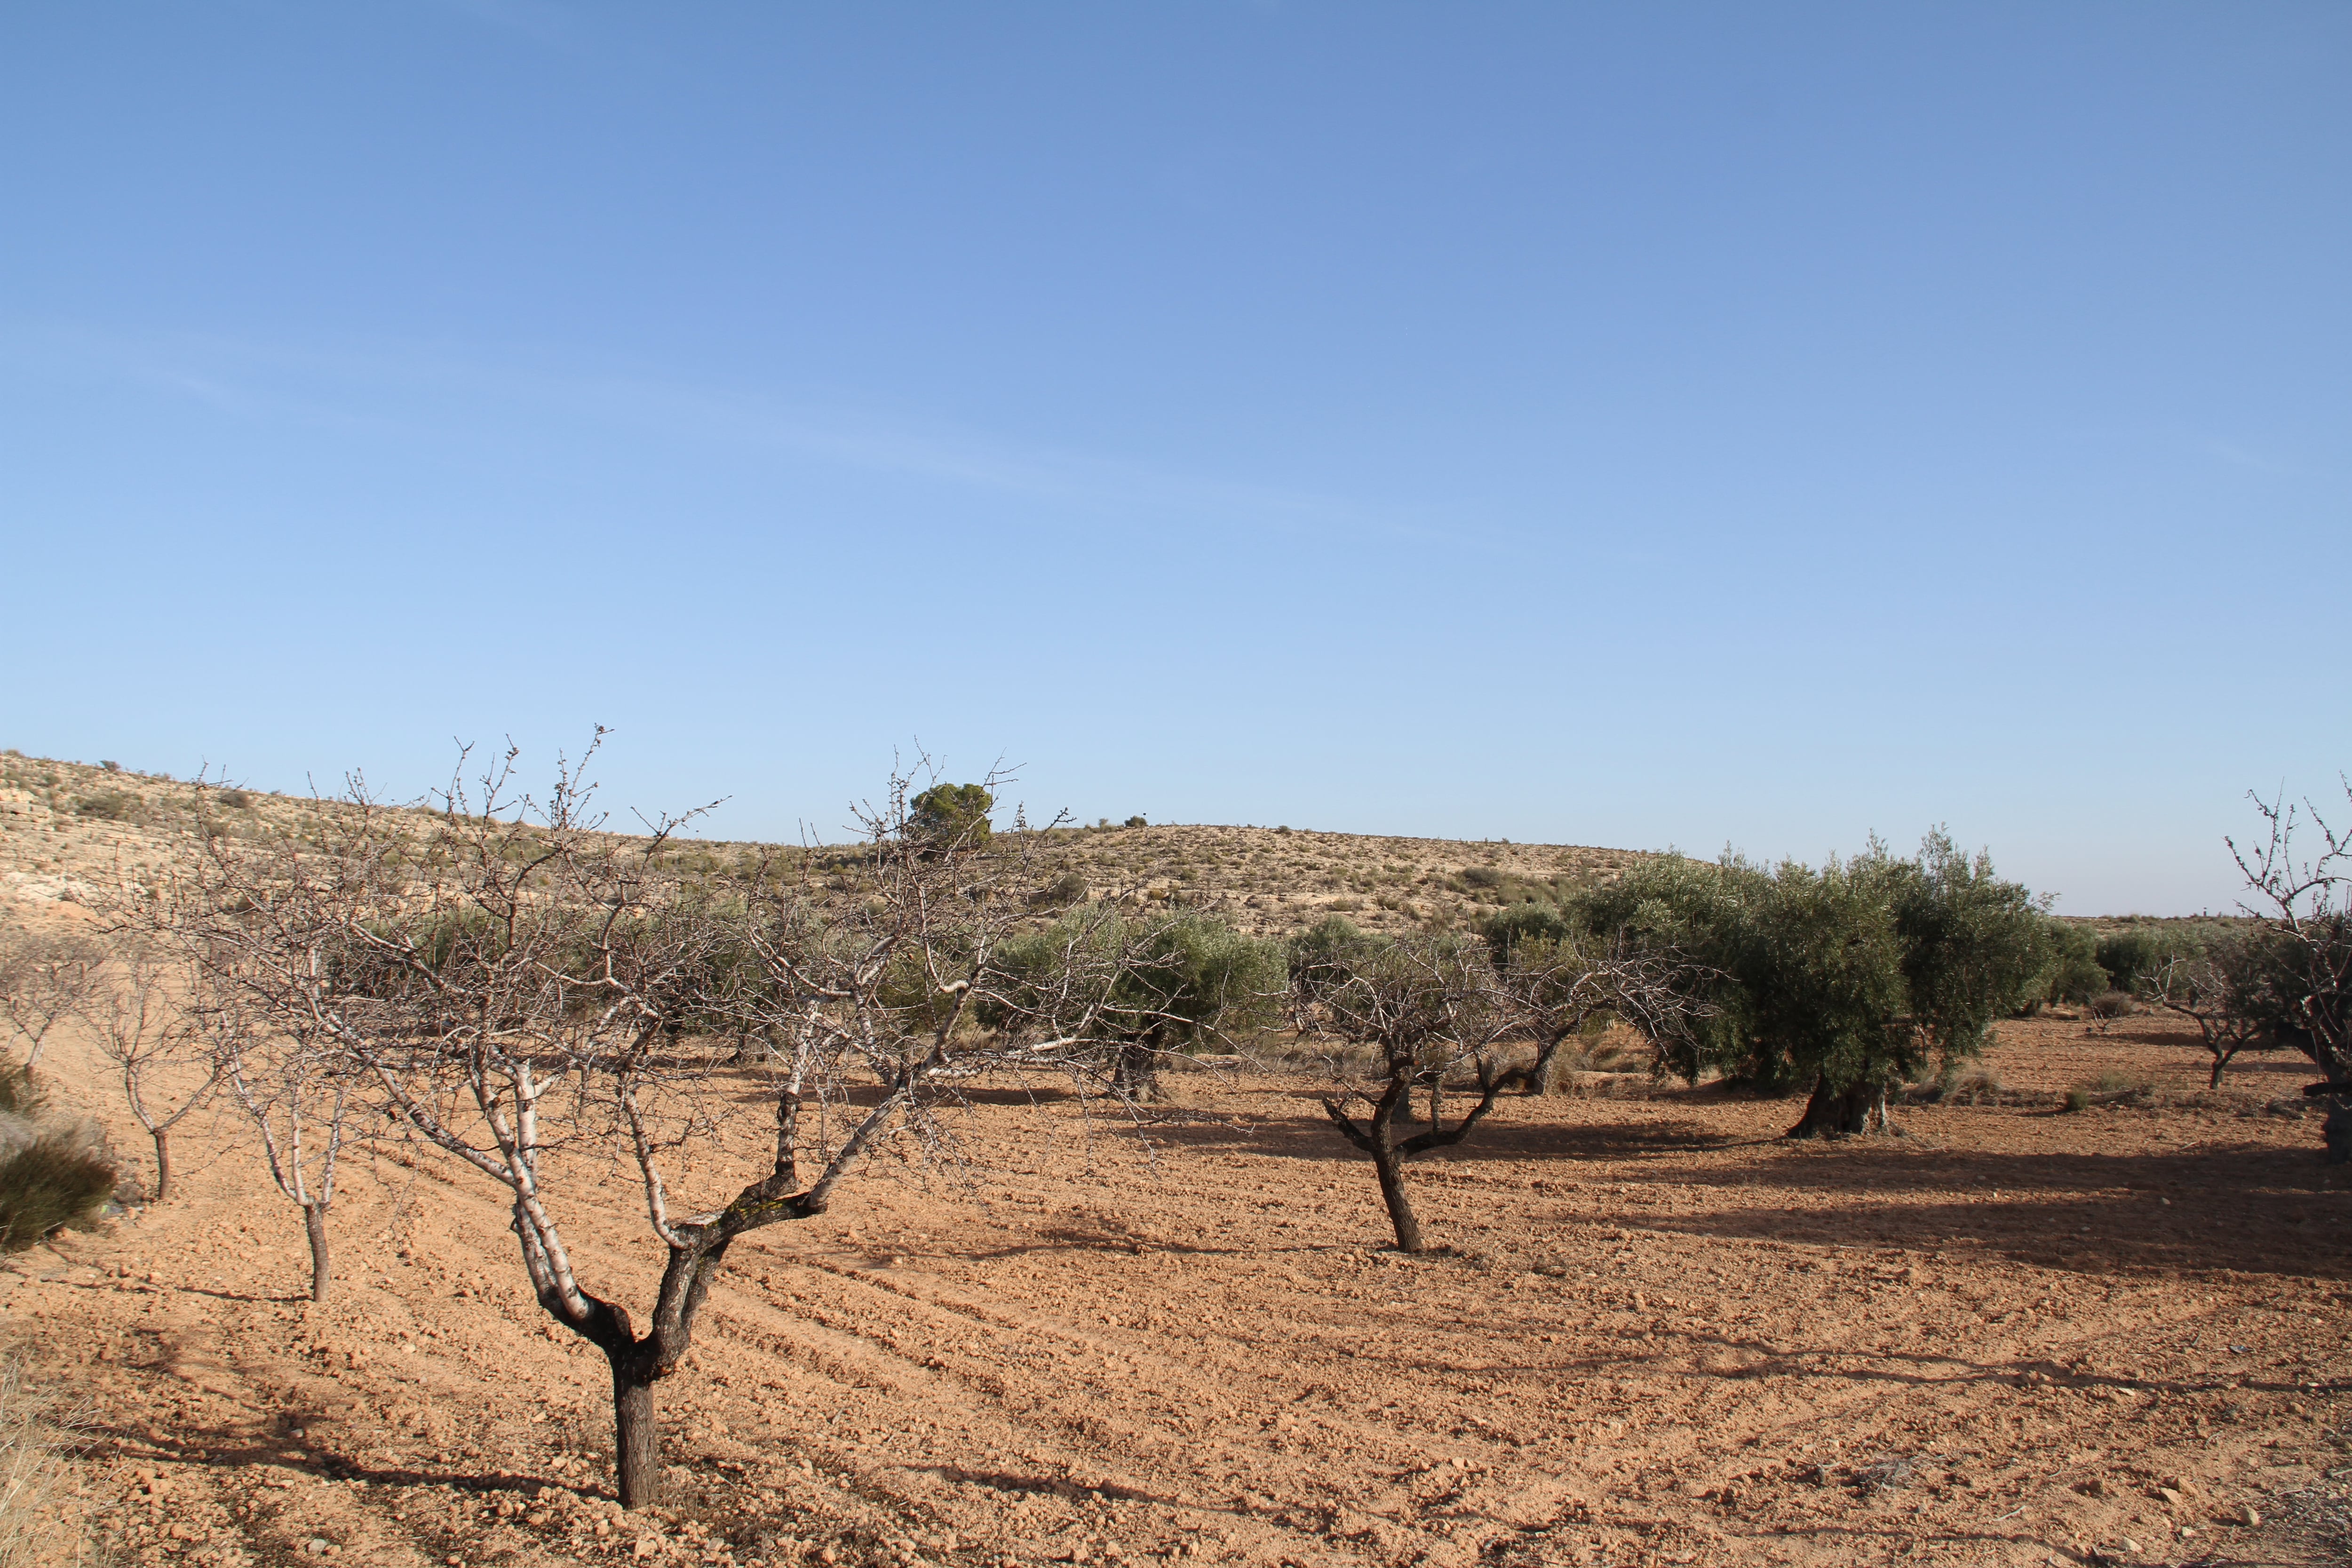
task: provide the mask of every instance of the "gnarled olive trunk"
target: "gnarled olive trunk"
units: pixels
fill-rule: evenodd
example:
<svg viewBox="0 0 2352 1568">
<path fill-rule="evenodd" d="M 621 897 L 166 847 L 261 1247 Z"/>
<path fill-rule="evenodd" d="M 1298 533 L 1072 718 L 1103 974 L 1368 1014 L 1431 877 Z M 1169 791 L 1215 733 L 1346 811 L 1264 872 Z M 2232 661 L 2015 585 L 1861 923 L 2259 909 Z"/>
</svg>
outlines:
<svg viewBox="0 0 2352 1568">
<path fill-rule="evenodd" d="M 1136 1101 L 1153 1102 L 1165 1099 L 1160 1078 L 1160 1042 L 1157 1034 L 1122 1041 L 1118 1047 L 1112 1074 L 1116 1092 Z"/>
<path fill-rule="evenodd" d="M 2325 1149 L 2324 1163 L 2332 1165 L 2352 1164 L 2352 1082 L 2333 1081 L 2305 1086 L 2304 1092 L 2306 1096 L 2328 1100 L 2328 1110 L 2321 1126 Z"/>
<path fill-rule="evenodd" d="M 1803 1115 L 1797 1123 L 1787 1130 L 1785 1136 L 1793 1139 L 1864 1134 L 1871 1131 L 1874 1116 L 1882 1129 L 1887 1128 L 1885 1086 L 1864 1079 L 1843 1088 L 1832 1088 L 1826 1077 L 1818 1079 Z"/>
</svg>

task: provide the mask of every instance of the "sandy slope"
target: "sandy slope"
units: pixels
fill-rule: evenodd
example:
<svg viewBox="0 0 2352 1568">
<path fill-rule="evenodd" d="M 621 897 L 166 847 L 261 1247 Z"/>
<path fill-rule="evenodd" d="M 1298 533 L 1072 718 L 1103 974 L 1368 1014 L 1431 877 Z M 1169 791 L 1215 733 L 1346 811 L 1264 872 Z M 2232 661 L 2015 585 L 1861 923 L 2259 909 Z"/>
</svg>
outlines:
<svg viewBox="0 0 2352 1568">
<path fill-rule="evenodd" d="M 2257 1065 L 2210 1096 L 2181 1038 L 2158 1026 L 2095 1040 L 2069 1021 L 2010 1025 L 1993 1058 L 2013 1103 L 1910 1109 L 1907 1138 L 1817 1149 L 1774 1140 L 1795 1109 L 1705 1091 L 1514 1101 L 1483 1142 L 1416 1169 L 1426 1224 L 1456 1255 L 1407 1262 L 1388 1256 L 1370 1173 L 1321 1128 L 1302 1080 L 1184 1079 L 1183 1096 L 1241 1124 L 1173 1131 L 1150 1169 L 1123 1143 L 1086 1141 L 1065 1108 L 982 1107 L 965 1131 L 972 1188 L 885 1166 L 824 1217 L 739 1247 L 689 1370 L 663 1387 L 677 1499 L 656 1516 L 624 1519 L 609 1501 L 603 1364 L 551 1331 L 530 1301 L 493 1194 L 438 1163 L 353 1169 L 335 1217 L 341 1286 L 323 1309 L 299 1301 L 305 1259 L 296 1212 L 255 1182 L 250 1150 L 217 1148 L 178 1203 L 17 1258 L 0 1283 L 5 1336 L 44 1379 L 88 1393 L 100 1439 L 85 1468 L 93 1528 L 140 1562 L 340 1563 L 1224 1561 L 1276 1563 L 2057 1562 L 2326 1562 L 2344 1375 L 2346 1182 L 2316 1163 L 2315 1126 L 2263 1110 L 2303 1079 L 2292 1063 Z M 633 1186 L 613 1171 L 571 1208 L 586 1277 L 643 1304 L 655 1266 Z M 2109 1069 L 2155 1082 L 2155 1103 L 2054 1115 L 2052 1091 Z"/>
</svg>

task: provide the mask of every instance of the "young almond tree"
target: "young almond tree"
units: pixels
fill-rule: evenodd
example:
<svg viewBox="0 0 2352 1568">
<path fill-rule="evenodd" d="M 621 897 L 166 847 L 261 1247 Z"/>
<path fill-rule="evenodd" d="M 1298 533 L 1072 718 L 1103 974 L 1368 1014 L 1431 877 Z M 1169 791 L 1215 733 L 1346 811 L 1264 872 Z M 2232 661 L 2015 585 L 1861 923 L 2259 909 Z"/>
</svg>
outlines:
<svg viewBox="0 0 2352 1568">
<path fill-rule="evenodd" d="M 459 776 L 430 812 L 385 807 L 356 783 L 344 801 L 320 805 L 310 840 L 258 850 L 216 837 L 173 903 L 184 943 L 257 1023 L 331 1053 L 354 1098 L 501 1192 L 523 1269 L 543 1310 L 604 1352 L 612 1376 L 619 1494 L 628 1508 L 656 1501 L 661 1471 L 655 1388 L 683 1363 L 703 1304 L 736 1239 L 755 1229 L 825 1213 L 841 1184 L 885 1138 L 908 1131 L 919 1149 L 940 1134 L 933 1110 L 981 1073 L 1037 1067 L 1099 1079 L 1083 1035 L 1042 1033 L 1028 1008 L 1007 1006 L 992 1032 L 974 1028 L 974 999 L 997 994 L 992 958 L 1019 914 L 1025 879 L 970 816 L 950 829 L 912 814 L 906 778 L 863 817 L 866 843 L 835 884 L 798 879 L 697 870 L 667 818 L 635 838 L 606 833 L 579 767 L 564 767 L 543 800 L 515 792 L 512 752 L 473 784 Z M 577 1268 L 563 1229 L 568 1199 L 615 1159 L 638 1173 L 649 1240 L 664 1258 L 659 1284 L 643 1318 Z M 753 1118 L 771 1152 L 749 1180 L 711 1190 L 713 1159 Z M 750 1034 L 772 1047 L 755 1058 L 741 1048 Z M 880 1089 L 863 1106 L 849 1092 L 861 1084 Z"/>
<path fill-rule="evenodd" d="M 1423 1232 L 1403 1179 L 1403 1165 L 1420 1154 L 1462 1142 L 1493 1109 L 1499 1095 L 1517 1077 L 1499 1048 L 1520 1031 L 1523 1017 L 1483 943 L 1454 936 L 1413 934 L 1339 958 L 1321 951 L 1294 967 L 1303 994 L 1299 1005 L 1326 1033 L 1371 1051 L 1369 1070 L 1357 1072 L 1341 1058 L 1339 1090 L 1322 1102 L 1339 1136 L 1370 1157 L 1399 1250 L 1416 1254 L 1423 1249 Z M 1444 1085 L 1466 1071 L 1475 1076 L 1475 1098 L 1448 1126 L 1443 1114 Z M 1427 1127 L 1420 1133 L 1404 1131 L 1416 1089 L 1428 1092 Z"/>
<path fill-rule="evenodd" d="M 1697 1027 L 1717 1012 L 1705 994 L 1705 981 L 1721 979 L 1689 961 L 1669 942 L 1640 942 L 1624 931 L 1604 937 L 1581 929 L 1566 910 L 1525 904 L 1487 923 L 1483 933 L 1535 1047 L 1533 1061 L 1516 1075 L 1527 1093 L 1537 1096 L 1551 1093 L 1563 1047 L 1596 1024 L 1623 1023 L 1650 1041 L 1663 1070 L 1692 1058 L 1702 1047 Z"/>
<path fill-rule="evenodd" d="M 169 1202 L 173 1182 L 171 1138 L 179 1124 L 210 1100 L 234 1058 L 208 1048 L 207 1035 L 188 1006 L 194 988 L 189 977 L 166 966 L 145 942 L 123 943 L 112 968 L 102 975 L 89 1011 L 99 1049 L 118 1077 L 129 1109 L 152 1141 L 157 1167 L 154 1203 Z"/>
<path fill-rule="evenodd" d="M 218 1030 L 213 1049 L 236 1104 L 258 1132 L 271 1184 L 300 1211 L 310 1258 L 310 1300 L 327 1301 L 332 1276 L 329 1221 L 334 1200 L 339 1163 L 355 1118 L 370 1109 L 353 1092 L 356 1084 L 349 1063 L 332 1043 L 298 1034 L 267 1034 L 214 1014 L 207 1021 Z"/>
<path fill-rule="evenodd" d="M 58 1023 L 82 1010 L 97 981 L 104 953 L 97 944 L 79 932 L 34 930 L 20 926 L 0 926 L 0 1015 L 5 1015 L 11 1032 L 26 1043 L 25 1069 L 37 1068 L 49 1036 Z"/>
<path fill-rule="evenodd" d="M 2198 1025 L 2202 1046 L 2211 1058 L 2208 1087 L 2219 1089 L 2228 1066 L 2244 1050 L 2271 1048 L 2285 1043 L 2265 1020 L 2277 1012 L 2270 983 L 2273 948 L 2257 933 L 2225 935 L 2197 953 L 2173 956 L 2147 978 L 2146 989 L 2160 1007 Z"/>
</svg>

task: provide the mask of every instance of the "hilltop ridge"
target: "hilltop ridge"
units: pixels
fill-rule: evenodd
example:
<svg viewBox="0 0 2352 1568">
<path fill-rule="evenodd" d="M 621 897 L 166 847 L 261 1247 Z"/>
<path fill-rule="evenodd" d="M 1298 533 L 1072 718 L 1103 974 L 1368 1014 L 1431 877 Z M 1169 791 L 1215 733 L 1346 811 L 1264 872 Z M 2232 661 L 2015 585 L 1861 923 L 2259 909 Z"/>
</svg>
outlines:
<svg viewBox="0 0 2352 1568">
<path fill-rule="evenodd" d="M 1462 923 L 1528 895 L 1557 897 L 1575 887 L 1613 879 L 1645 852 L 1596 847 L 1349 834 L 1287 826 L 1170 824 L 1138 826 L 1100 825 L 1038 830 L 1035 846 L 1040 903 L 1118 896 L 1211 910 L 1256 935 L 1280 936 L 1336 912 L 1374 931 Z M 198 826 L 191 784 L 164 775 L 27 755 L 0 752 L 0 895 L 20 901 L 70 902 L 119 877 L 159 872 L 193 844 Z M 314 831 L 307 820 L 322 804 L 309 797 L 225 787 L 213 792 L 216 832 L 259 839 L 305 837 Z M 749 840 L 681 838 L 675 851 L 683 864 L 716 869 L 768 857 L 814 855 L 821 864 L 848 853 L 844 846 L 803 847 Z"/>
</svg>

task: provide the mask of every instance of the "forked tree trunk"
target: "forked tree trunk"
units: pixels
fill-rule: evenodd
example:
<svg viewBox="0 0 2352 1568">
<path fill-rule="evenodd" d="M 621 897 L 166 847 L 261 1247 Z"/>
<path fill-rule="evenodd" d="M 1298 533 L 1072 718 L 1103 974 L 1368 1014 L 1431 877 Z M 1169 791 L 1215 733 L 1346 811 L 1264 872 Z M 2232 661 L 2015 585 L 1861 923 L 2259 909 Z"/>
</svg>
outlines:
<svg viewBox="0 0 2352 1568">
<path fill-rule="evenodd" d="M 662 1489 L 661 1438 L 654 1390 L 657 1382 L 676 1370 L 690 1349 L 694 1323 L 711 1282 L 722 1267 L 729 1242 L 724 1239 L 698 1250 L 673 1247 L 649 1329 L 643 1338 L 635 1333 L 625 1309 L 579 1291 L 590 1310 L 584 1320 L 569 1314 L 557 1287 L 541 1285 L 540 1303 L 560 1322 L 604 1352 L 612 1376 L 615 1466 L 619 1499 L 625 1509 L 639 1510 L 658 1502 Z M 824 1212 L 821 1205 L 805 1213 Z"/>
<path fill-rule="evenodd" d="M 612 1357 L 617 1485 L 622 1507 L 634 1510 L 657 1502 L 660 1491 L 660 1435 L 652 1382 L 629 1363 L 638 1359 L 633 1355 L 626 1362 Z"/>
<path fill-rule="evenodd" d="M 1375 1150 L 1372 1155 L 1384 1205 L 1391 1223 L 1399 1251 L 1415 1255 L 1423 1249 L 1421 1228 L 1411 1204 L 1409 1194 L 1402 1178 L 1402 1160 L 1392 1151 Z"/>
<path fill-rule="evenodd" d="M 168 1200 L 171 1189 L 172 1171 L 168 1130 L 155 1130 L 152 1133 L 155 1152 L 158 1174 L 153 1201 L 159 1205 Z"/>
<path fill-rule="evenodd" d="M 1832 1089 L 1825 1078 L 1818 1080 L 1801 1119 L 1784 1134 L 1792 1139 L 1863 1134 L 1869 1131 L 1874 1109 L 1883 1112 L 1883 1090 L 1865 1079 L 1840 1089 Z"/>
<path fill-rule="evenodd" d="M 304 1205 L 304 1224 L 310 1245 L 312 1272 L 310 1298 L 315 1303 L 327 1300 L 331 1278 L 329 1240 L 327 1227 L 327 1205 L 314 1201 Z"/>
</svg>

